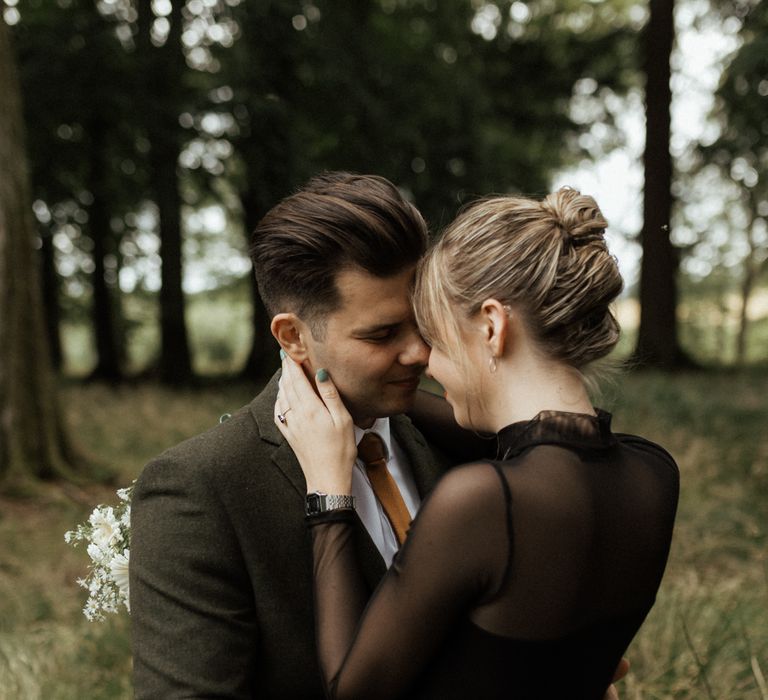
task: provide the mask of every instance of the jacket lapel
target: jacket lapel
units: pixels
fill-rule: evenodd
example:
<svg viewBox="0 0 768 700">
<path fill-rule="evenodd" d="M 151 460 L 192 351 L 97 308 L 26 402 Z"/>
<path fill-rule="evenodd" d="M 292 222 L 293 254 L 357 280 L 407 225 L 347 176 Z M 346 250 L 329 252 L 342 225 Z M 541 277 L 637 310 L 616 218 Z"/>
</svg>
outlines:
<svg viewBox="0 0 768 700">
<path fill-rule="evenodd" d="M 394 436 L 400 446 L 406 454 L 419 494 L 423 498 L 432 490 L 441 475 L 447 467 L 447 461 L 428 446 L 424 437 L 413 425 L 408 417 L 401 415 L 390 417 L 390 425 Z"/>
<path fill-rule="evenodd" d="M 274 423 L 274 406 L 278 391 L 279 370 L 249 406 L 250 411 L 257 425 L 261 439 L 275 446 L 271 456 L 273 463 L 282 473 L 303 502 L 306 492 L 306 481 L 296 456 Z M 371 591 L 375 588 L 386 570 L 386 566 L 379 552 L 359 518 L 356 518 L 354 540 L 358 559 L 365 580 Z"/>
<path fill-rule="evenodd" d="M 279 372 L 277 372 L 259 394 L 254 398 L 249 407 L 251 413 L 257 425 L 261 439 L 275 446 L 274 450 L 271 455 L 273 462 L 283 474 L 298 494 L 303 499 L 306 493 L 306 482 L 302 471 L 294 453 L 279 431 L 274 422 L 274 407 L 278 391 Z"/>
</svg>

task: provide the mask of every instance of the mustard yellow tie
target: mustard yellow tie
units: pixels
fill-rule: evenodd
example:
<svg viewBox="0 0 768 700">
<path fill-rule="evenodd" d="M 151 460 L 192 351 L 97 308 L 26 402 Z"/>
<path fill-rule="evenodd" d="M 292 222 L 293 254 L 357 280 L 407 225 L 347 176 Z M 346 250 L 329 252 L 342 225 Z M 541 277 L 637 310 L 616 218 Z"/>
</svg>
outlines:
<svg viewBox="0 0 768 700">
<path fill-rule="evenodd" d="M 376 433 L 365 433 L 358 445 L 358 456 L 366 466 L 366 471 L 375 495 L 381 504 L 391 524 L 398 542 L 401 546 L 404 541 L 411 519 L 410 515 L 395 481 L 387 469 L 385 449 L 383 441 Z"/>
</svg>

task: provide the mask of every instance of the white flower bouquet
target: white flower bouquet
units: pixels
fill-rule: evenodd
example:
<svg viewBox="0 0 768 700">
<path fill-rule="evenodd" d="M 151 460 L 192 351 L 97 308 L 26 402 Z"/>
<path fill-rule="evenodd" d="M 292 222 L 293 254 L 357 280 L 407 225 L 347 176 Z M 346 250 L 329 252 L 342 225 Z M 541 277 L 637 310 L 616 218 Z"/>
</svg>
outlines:
<svg viewBox="0 0 768 700">
<path fill-rule="evenodd" d="M 85 542 L 90 561 L 88 576 L 76 580 L 79 585 L 88 590 L 89 597 L 82 611 L 89 621 L 99 621 L 104 619 L 106 613 L 117 613 L 123 605 L 130 613 L 128 571 L 130 555 L 130 515 L 131 487 L 117 490 L 119 502 L 116 506 L 99 505 L 92 512 L 87 522 L 81 524 L 74 530 L 65 532 L 64 541 L 75 546 Z"/>
</svg>

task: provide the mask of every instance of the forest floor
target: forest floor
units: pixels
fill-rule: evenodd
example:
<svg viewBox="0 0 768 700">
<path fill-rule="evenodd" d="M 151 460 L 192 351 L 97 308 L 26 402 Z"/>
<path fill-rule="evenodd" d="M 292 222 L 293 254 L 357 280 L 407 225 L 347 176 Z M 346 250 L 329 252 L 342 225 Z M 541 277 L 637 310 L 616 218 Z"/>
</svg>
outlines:
<svg viewBox="0 0 768 700">
<path fill-rule="evenodd" d="M 681 469 L 681 501 L 669 566 L 654 609 L 627 653 L 633 668 L 620 686 L 621 700 L 681 699 L 768 700 L 768 397 L 768 371 L 740 373 L 695 373 L 672 376 L 649 373 L 622 375 L 606 390 L 600 404 L 615 414 L 614 429 L 641 434 L 664 445 L 677 459 Z M 115 488 L 130 484 L 150 457 L 179 441 L 215 425 L 221 414 L 231 412 L 249 400 L 256 387 L 232 384 L 216 388 L 174 391 L 147 384 L 114 388 L 101 385 L 66 384 L 61 393 L 70 429 L 81 449 L 114 471 L 114 485 L 80 486 L 48 483 L 32 494 L 0 497 L 0 700 L 101 700 L 130 697 L 129 617 L 124 612 L 103 622 L 87 622 L 81 611 L 87 593 L 74 582 L 87 571 L 87 553 L 64 544 L 63 533 L 86 519 L 95 504 L 116 503 Z"/>
</svg>

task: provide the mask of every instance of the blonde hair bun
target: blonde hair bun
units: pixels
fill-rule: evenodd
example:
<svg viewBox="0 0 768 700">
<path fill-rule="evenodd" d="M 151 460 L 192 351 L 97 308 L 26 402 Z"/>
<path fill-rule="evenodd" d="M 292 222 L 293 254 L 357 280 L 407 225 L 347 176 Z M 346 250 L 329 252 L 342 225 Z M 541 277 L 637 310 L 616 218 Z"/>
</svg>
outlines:
<svg viewBox="0 0 768 700">
<path fill-rule="evenodd" d="M 619 339 L 619 326 L 609 307 L 624 287 L 615 258 L 610 255 L 604 238 L 607 222 L 593 198 L 566 186 L 540 200 L 515 196 L 492 197 L 475 203 L 463 211 L 428 252 L 421 264 L 414 297 L 417 320 L 428 343 L 448 348 L 458 329 L 458 313 L 471 318 L 485 299 L 494 298 L 514 308 L 522 315 L 531 334 L 549 355 L 580 369 L 608 354 Z"/>
<path fill-rule="evenodd" d="M 577 247 L 591 243 L 604 243 L 605 231 L 608 225 L 594 198 L 569 187 L 564 187 L 545 197 L 541 204 L 544 211 L 550 212 L 554 223 L 561 233 L 565 242 Z"/>
</svg>

